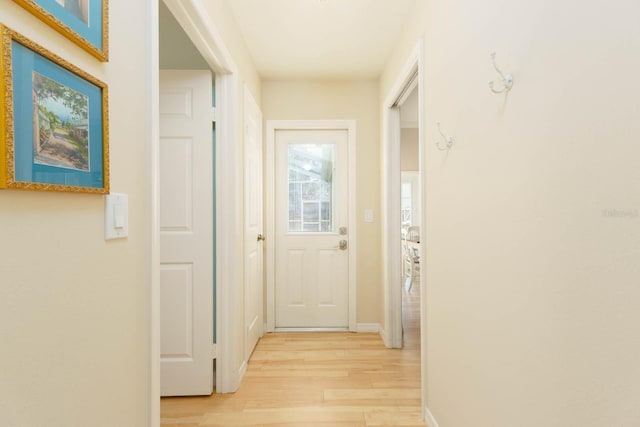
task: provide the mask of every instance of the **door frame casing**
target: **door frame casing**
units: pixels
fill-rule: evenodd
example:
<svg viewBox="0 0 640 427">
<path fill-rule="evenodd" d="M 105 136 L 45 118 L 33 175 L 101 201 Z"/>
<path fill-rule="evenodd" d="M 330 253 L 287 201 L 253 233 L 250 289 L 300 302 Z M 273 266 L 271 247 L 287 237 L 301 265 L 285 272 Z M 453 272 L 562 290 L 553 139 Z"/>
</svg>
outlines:
<svg viewBox="0 0 640 427">
<path fill-rule="evenodd" d="M 383 258 L 384 316 L 386 330 L 382 332 L 386 347 L 400 347 L 402 343 L 402 287 L 399 282 L 401 277 L 400 214 L 400 197 L 390 196 L 398 193 L 401 178 L 400 155 L 400 118 L 399 109 L 393 106 L 409 83 L 413 74 L 417 69 L 418 95 L 418 129 L 420 185 L 420 201 L 421 229 L 424 235 L 420 243 L 420 253 L 426 256 L 428 239 L 426 214 L 427 196 L 426 176 L 425 107 L 425 46 L 423 35 L 409 55 L 404 66 L 398 74 L 382 105 L 383 135 L 382 143 L 383 193 Z M 427 274 L 422 274 L 420 283 L 421 368 L 421 387 L 423 418 L 426 412 L 427 396 L 426 382 L 427 350 L 427 319 L 426 315 L 427 281 Z"/>
<path fill-rule="evenodd" d="M 357 258 L 356 209 L 356 120 L 267 120 L 266 143 L 265 157 L 266 165 L 266 228 L 267 232 L 266 247 L 266 284 L 267 314 L 265 332 L 275 332 L 275 199 L 275 136 L 277 130 L 346 130 L 348 135 L 348 227 L 349 232 L 348 273 L 349 300 L 348 305 L 348 330 L 354 333 L 357 329 L 357 320 L 356 315 L 357 281 L 356 262 Z"/>
</svg>

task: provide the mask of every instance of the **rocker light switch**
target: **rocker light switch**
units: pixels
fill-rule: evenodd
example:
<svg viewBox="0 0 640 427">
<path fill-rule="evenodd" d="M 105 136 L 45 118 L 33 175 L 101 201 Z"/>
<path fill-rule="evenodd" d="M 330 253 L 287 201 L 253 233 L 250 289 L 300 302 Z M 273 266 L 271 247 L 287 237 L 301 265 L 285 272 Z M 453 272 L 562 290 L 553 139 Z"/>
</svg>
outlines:
<svg viewBox="0 0 640 427">
<path fill-rule="evenodd" d="M 364 221 L 367 222 L 373 222 L 374 220 L 374 218 L 373 209 L 365 209 L 364 214 Z"/>
<path fill-rule="evenodd" d="M 124 211 L 122 203 L 116 203 L 114 206 L 114 228 L 119 229 L 120 229 L 124 228 L 125 222 L 125 218 Z"/>
<path fill-rule="evenodd" d="M 124 238 L 128 236 L 128 195 L 124 194 L 112 193 L 112 194 L 105 196 L 105 240 Z"/>
</svg>

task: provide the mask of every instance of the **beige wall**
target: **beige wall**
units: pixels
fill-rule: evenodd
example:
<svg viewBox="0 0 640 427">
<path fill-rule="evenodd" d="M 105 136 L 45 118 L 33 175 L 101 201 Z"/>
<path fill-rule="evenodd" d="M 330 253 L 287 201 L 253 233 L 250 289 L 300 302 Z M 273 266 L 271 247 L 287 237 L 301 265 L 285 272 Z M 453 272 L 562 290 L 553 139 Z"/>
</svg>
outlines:
<svg viewBox="0 0 640 427">
<path fill-rule="evenodd" d="M 356 199 L 357 241 L 357 323 L 380 323 L 381 270 L 380 195 L 380 165 L 378 93 L 377 81 L 342 82 L 266 81 L 263 84 L 263 114 L 265 120 L 342 119 L 356 119 L 357 146 L 355 163 L 357 195 Z M 374 209 L 374 223 L 367 223 L 363 221 L 364 210 L 369 208 Z"/>
<path fill-rule="evenodd" d="M 401 131 L 401 171 L 419 171 L 419 153 L 418 128 L 403 128 Z"/>
<path fill-rule="evenodd" d="M 429 143 L 426 152 L 427 217 L 425 237 L 428 252 L 427 287 L 427 404 L 441 427 L 640 426 L 638 398 L 640 394 L 639 334 L 640 268 L 640 167 L 640 125 L 638 119 L 640 56 L 632 53 L 640 49 L 640 3 L 634 0 L 618 0 L 604 8 L 597 2 L 544 0 L 512 3 L 496 0 L 420 0 L 396 55 L 389 63 L 381 80 L 381 96 L 385 95 L 411 49 L 424 32 L 426 41 L 426 141 L 439 137 L 435 125 L 438 120 L 456 141 L 448 153 L 438 151 Z M 515 75 L 515 84 L 509 96 L 491 94 L 486 82 L 496 77 L 488 54 L 495 49 L 500 66 Z"/>
<path fill-rule="evenodd" d="M 225 46 L 230 53 L 236 66 L 239 77 L 239 92 L 242 96 L 242 83 L 246 83 L 257 103 L 261 106 L 261 80 L 256 69 L 243 37 L 239 30 L 232 12 L 226 0 L 208 0 L 202 2 L 202 6 L 208 15 L 212 23 L 224 42 Z M 241 113 L 243 98 L 240 96 L 238 107 Z"/>
<path fill-rule="evenodd" d="M 129 194 L 129 239 L 104 242 L 104 204 L 102 196 L 90 195 L 0 190 L 0 367 L 0 425 L 20 427 L 118 426 L 139 427 L 147 423 L 149 339 L 148 212 L 146 144 L 148 133 L 148 32 L 148 2 L 110 1 L 111 30 L 110 62 L 100 63 L 9 0 L 0 0 L 2 22 L 75 64 L 108 84 L 110 99 L 110 150 L 112 191 Z"/>
</svg>

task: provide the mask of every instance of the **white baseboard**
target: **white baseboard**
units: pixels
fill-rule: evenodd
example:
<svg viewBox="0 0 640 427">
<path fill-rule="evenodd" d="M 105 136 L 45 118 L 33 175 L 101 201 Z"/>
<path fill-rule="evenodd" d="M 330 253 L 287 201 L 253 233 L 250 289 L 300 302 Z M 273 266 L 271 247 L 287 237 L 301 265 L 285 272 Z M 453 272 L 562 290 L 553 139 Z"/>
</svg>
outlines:
<svg viewBox="0 0 640 427">
<path fill-rule="evenodd" d="M 380 325 L 379 333 L 382 339 L 384 344 L 387 348 L 391 348 L 391 344 L 387 333 Z"/>
<path fill-rule="evenodd" d="M 438 423 L 437 422 L 430 411 L 427 407 L 424 408 L 425 420 L 428 427 L 439 427 Z"/>
<path fill-rule="evenodd" d="M 380 324 L 376 323 L 358 323 L 356 327 L 356 332 L 359 333 L 379 333 L 380 331 Z"/>
<path fill-rule="evenodd" d="M 247 360 L 244 360 L 241 365 L 238 371 L 238 386 L 240 385 L 242 381 L 247 370 L 248 366 Z"/>
</svg>

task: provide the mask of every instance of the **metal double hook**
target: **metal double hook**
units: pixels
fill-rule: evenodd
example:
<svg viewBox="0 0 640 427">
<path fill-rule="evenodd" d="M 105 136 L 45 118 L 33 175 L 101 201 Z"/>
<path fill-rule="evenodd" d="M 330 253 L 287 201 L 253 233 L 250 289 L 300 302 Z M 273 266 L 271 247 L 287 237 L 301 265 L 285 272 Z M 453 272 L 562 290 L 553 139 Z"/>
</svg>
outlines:
<svg viewBox="0 0 640 427">
<path fill-rule="evenodd" d="M 497 66 L 495 59 L 496 53 L 492 51 L 491 56 L 493 65 L 498 74 L 499 74 L 502 81 L 503 87 L 497 90 L 494 86 L 494 81 L 490 81 L 489 84 L 491 91 L 497 94 L 510 91 L 513 85 L 513 75 L 509 74 L 504 75 L 501 71 Z"/>
<path fill-rule="evenodd" d="M 436 146 L 439 150 L 444 151 L 450 149 L 453 143 L 453 139 L 449 136 L 445 136 L 441 130 L 441 126 L 440 122 L 437 122 L 437 124 L 438 130 L 444 142 L 444 146 L 441 145 L 440 141 L 436 141 Z"/>
</svg>

